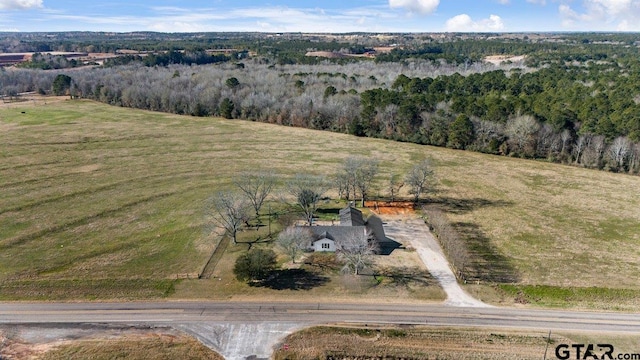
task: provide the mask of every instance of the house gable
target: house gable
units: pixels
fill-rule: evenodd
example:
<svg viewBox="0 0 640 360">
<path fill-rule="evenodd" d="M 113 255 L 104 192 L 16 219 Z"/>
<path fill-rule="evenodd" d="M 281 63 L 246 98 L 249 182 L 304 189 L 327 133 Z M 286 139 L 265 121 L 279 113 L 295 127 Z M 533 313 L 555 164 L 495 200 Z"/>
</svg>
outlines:
<svg viewBox="0 0 640 360">
<path fill-rule="evenodd" d="M 336 248 L 335 241 L 331 239 L 326 238 L 322 238 L 313 242 L 312 246 L 314 251 L 317 252 L 335 252 Z"/>
<path fill-rule="evenodd" d="M 361 239 L 366 242 L 367 236 L 367 229 L 363 226 L 312 226 L 308 228 L 314 236 L 314 240 L 311 246 L 314 251 L 318 251 L 316 246 L 316 242 L 325 239 L 333 242 L 333 247 L 329 250 L 324 249 L 320 251 L 335 251 L 337 250 L 345 239 Z"/>
</svg>

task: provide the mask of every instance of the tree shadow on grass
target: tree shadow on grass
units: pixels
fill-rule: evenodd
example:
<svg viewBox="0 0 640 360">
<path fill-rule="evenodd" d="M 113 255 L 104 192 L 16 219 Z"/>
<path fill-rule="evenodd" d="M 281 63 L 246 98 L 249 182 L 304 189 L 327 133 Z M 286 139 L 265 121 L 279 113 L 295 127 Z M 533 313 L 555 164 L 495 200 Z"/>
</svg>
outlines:
<svg viewBox="0 0 640 360">
<path fill-rule="evenodd" d="M 429 272 L 417 267 L 410 267 L 405 266 L 401 267 L 392 267 L 381 269 L 374 276 L 383 276 L 391 282 L 391 284 L 398 286 L 407 287 L 411 285 L 431 286 L 438 285 L 437 281 Z"/>
<path fill-rule="evenodd" d="M 330 280 L 328 277 L 303 269 L 287 269 L 285 270 L 277 270 L 267 279 L 261 282 L 252 284 L 252 286 L 265 287 L 276 290 L 309 290 L 326 284 Z"/>
<path fill-rule="evenodd" d="M 257 236 L 255 240 L 238 242 L 238 244 L 248 245 L 247 246 L 247 251 L 251 250 L 255 244 L 256 245 L 257 244 L 270 243 L 274 241 L 273 233 L 268 235 L 263 237 L 262 235 Z"/>
<path fill-rule="evenodd" d="M 465 272 L 468 280 L 478 280 L 497 283 L 513 283 L 519 281 L 519 276 L 510 259 L 503 255 L 497 247 L 485 235 L 477 224 L 465 222 L 458 222 L 451 224 L 465 242 L 468 250 L 471 256 L 470 262 L 465 265 Z"/>
<path fill-rule="evenodd" d="M 310 268 L 312 272 L 317 272 L 332 273 L 337 271 L 343 266 L 338 260 L 335 253 L 327 252 L 315 252 L 308 255 L 304 261 L 304 266 Z"/>
<path fill-rule="evenodd" d="M 512 206 L 514 202 L 501 200 L 491 200 L 480 198 L 466 199 L 462 199 L 447 197 L 438 197 L 430 200 L 427 204 L 437 204 L 440 209 L 446 213 L 463 214 L 486 207 L 503 207 Z"/>
</svg>

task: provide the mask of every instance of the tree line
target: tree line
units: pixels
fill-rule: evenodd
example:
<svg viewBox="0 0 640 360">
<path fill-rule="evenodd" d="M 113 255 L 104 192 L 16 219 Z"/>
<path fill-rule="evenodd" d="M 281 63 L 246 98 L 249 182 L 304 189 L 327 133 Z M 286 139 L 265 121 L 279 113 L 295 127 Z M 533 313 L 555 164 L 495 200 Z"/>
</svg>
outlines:
<svg viewBox="0 0 640 360">
<path fill-rule="evenodd" d="M 401 74 L 389 89 L 381 88 L 368 90 L 361 94 L 361 117 L 352 131 L 358 135 L 385 138 L 446 147 L 528 158 L 537 158 L 620 172 L 640 173 L 640 91 L 637 81 L 640 77 L 640 62 L 628 67 L 596 65 L 585 67 L 552 66 L 533 72 L 512 71 L 508 74 L 500 70 L 474 74 L 464 77 L 457 74 L 432 78 L 410 78 Z"/>
<path fill-rule="evenodd" d="M 279 65 L 257 58 L 201 66 L 173 64 L 149 67 L 140 63 L 106 68 L 78 69 L 65 75 L 72 79 L 68 92 L 73 97 L 92 99 L 114 105 L 197 116 L 220 116 L 332 131 L 512 156 L 540 159 L 620 172 L 640 174 L 640 59 L 623 56 L 615 59 L 570 63 L 549 64 L 539 69 L 520 64 L 493 65 L 479 62 L 468 64 L 448 64 L 416 59 L 410 62 L 386 63 L 361 62 L 340 65 L 327 62 L 319 65 Z M 0 70 L 0 87 L 5 96 L 28 91 L 52 92 L 54 79 L 61 71 Z"/>
</svg>

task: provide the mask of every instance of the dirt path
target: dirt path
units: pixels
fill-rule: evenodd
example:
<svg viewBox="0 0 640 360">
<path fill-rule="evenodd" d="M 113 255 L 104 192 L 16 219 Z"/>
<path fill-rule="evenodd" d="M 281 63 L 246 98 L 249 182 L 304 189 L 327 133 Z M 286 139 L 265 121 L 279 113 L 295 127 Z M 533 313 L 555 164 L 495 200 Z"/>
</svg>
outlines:
<svg viewBox="0 0 640 360">
<path fill-rule="evenodd" d="M 436 278 L 447 295 L 446 305 L 461 307 L 490 307 L 490 306 L 468 295 L 459 285 L 439 244 L 430 231 L 422 219 L 415 217 L 408 218 L 404 215 L 402 218 L 397 216 L 384 216 L 383 214 L 382 218 L 386 225 L 384 225 L 386 236 L 407 246 L 411 246 L 416 249 L 420 257 L 432 275 Z"/>
</svg>

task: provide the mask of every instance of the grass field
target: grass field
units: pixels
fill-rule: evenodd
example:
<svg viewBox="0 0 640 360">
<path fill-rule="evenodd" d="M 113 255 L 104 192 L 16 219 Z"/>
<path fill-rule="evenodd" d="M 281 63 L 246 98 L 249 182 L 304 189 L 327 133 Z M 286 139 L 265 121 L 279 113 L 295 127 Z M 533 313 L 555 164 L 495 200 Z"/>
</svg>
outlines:
<svg viewBox="0 0 640 360">
<path fill-rule="evenodd" d="M 560 334 L 541 331 L 513 331 L 501 329 L 474 329 L 419 327 L 387 328 L 381 327 L 357 328 L 325 326 L 309 328 L 288 336 L 274 355 L 275 360 L 331 359 L 442 359 L 479 360 L 542 359 L 547 351 L 547 359 L 555 359 L 555 348 L 560 344 L 610 344 L 614 346 L 614 355 L 628 353 L 636 353 L 639 343 L 637 337 L 628 335 L 602 334 Z M 594 347 L 594 353 L 600 357 L 602 351 Z M 574 350 L 572 359 L 576 358 Z"/>
<path fill-rule="evenodd" d="M 203 214 L 204 200 L 216 190 L 230 188 L 232 177 L 243 171 L 270 169 L 285 178 L 301 171 L 329 175 L 346 156 L 357 155 L 379 158 L 383 175 L 407 170 L 413 163 L 427 156 L 432 158 L 439 185 L 430 201 L 442 207 L 474 251 L 475 266 L 510 272 L 520 285 L 545 285 L 559 287 L 591 287 L 639 290 L 640 261 L 640 177 L 609 173 L 552 164 L 459 151 L 243 121 L 186 117 L 119 108 L 87 101 L 57 101 L 44 105 L 24 104 L 0 109 L 0 299 L 132 299 L 166 297 L 252 296 L 256 293 L 276 297 L 286 293 L 246 287 L 228 279 L 173 281 L 177 276 L 201 272 L 217 241 L 206 229 Z M 219 268 L 229 269 L 233 256 L 247 247 L 230 246 L 230 256 L 220 261 Z M 416 296 L 420 298 L 439 298 L 436 294 Z M 383 185 L 377 192 L 386 195 Z"/>
<path fill-rule="evenodd" d="M 131 337 L 120 339 L 75 341 L 67 344 L 61 344 L 49 351 L 39 358 L 43 360 L 90 360 L 129 359 L 133 360 L 158 359 L 170 360 L 174 359 L 197 360 L 223 360 L 223 357 L 208 348 L 192 337 L 184 336 L 152 335 L 141 337 Z"/>
</svg>

